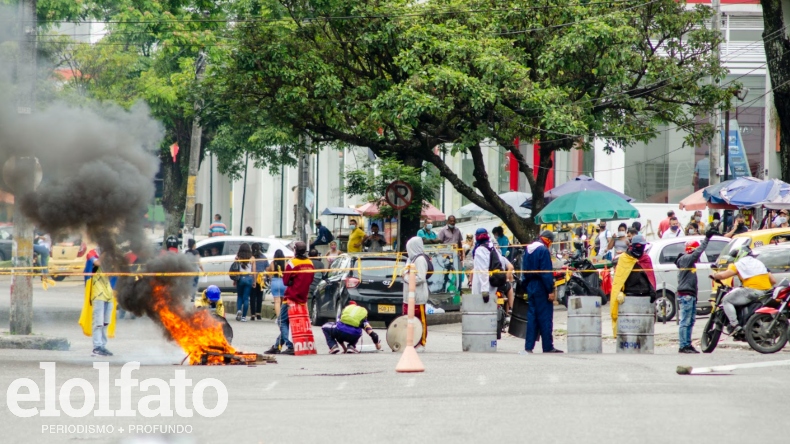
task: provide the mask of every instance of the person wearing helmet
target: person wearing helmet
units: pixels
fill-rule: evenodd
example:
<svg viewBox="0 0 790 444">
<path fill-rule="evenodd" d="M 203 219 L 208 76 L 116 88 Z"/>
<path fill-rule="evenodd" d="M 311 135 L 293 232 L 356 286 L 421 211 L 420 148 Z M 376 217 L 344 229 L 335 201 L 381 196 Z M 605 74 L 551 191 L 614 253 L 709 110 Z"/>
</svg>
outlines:
<svg viewBox="0 0 790 444">
<path fill-rule="evenodd" d="M 727 270 L 716 273 L 711 277 L 718 280 L 726 279 L 738 275 L 743 287 L 733 289 L 722 298 L 722 307 L 730 323 L 728 330 L 731 335 L 735 335 L 742 331 L 742 327 L 738 323 L 736 307 L 747 305 L 758 298 L 763 291 L 771 289 L 776 284 L 776 280 L 763 263 L 756 259 L 751 253 L 749 246 L 744 246 L 730 253 L 736 260 L 728 266 Z"/>
<path fill-rule="evenodd" d="M 179 243 L 178 239 L 176 236 L 170 235 L 172 236 L 168 236 L 165 242 L 166 249 L 169 253 L 170 252 L 178 253 Z"/>
<path fill-rule="evenodd" d="M 717 232 L 709 230 L 702 242 L 694 240 L 687 241 L 685 245 L 685 254 L 681 254 L 675 261 L 678 271 L 678 281 L 676 302 L 678 307 L 679 325 L 679 353 L 700 353 L 691 345 L 691 333 L 695 323 L 698 287 L 698 280 L 696 270 L 696 264 L 700 257 L 707 247 L 710 240 Z"/>
<path fill-rule="evenodd" d="M 341 349 L 346 353 L 358 353 L 356 345 L 362 335 L 363 330 L 370 336 L 376 346 L 377 350 L 381 350 L 381 343 L 378 334 L 374 332 L 367 319 L 368 313 L 366 309 L 358 305 L 353 301 L 349 301 L 348 305 L 344 308 L 335 322 L 330 322 L 326 323 L 322 326 L 322 330 L 325 336 L 331 354 L 336 354 L 340 353 Z"/>
<path fill-rule="evenodd" d="M 553 304 L 556 297 L 552 268 L 551 254 L 549 249 L 554 240 L 554 233 L 546 229 L 540 233 L 539 239 L 526 246 L 524 256 L 522 260 L 522 288 L 528 296 L 527 327 L 525 349 L 520 354 L 532 353 L 539 333 L 541 336 L 543 353 L 564 353 L 553 346 Z"/>
<path fill-rule="evenodd" d="M 650 297 L 651 302 L 656 301 L 656 283 L 651 259 L 645 252 L 647 242 L 644 236 L 636 235 L 632 239 L 626 253 L 619 256 L 615 263 L 615 271 L 611 293 L 611 313 L 613 329 L 613 335 L 617 338 L 617 321 L 619 310 L 619 305 L 625 301 L 626 296 L 633 297 Z"/>
<path fill-rule="evenodd" d="M 216 285 L 212 285 L 202 292 L 202 296 L 195 300 L 195 307 L 210 309 L 218 315 L 224 317 L 225 317 L 225 312 L 223 303 L 221 297 L 221 291 Z"/>
</svg>

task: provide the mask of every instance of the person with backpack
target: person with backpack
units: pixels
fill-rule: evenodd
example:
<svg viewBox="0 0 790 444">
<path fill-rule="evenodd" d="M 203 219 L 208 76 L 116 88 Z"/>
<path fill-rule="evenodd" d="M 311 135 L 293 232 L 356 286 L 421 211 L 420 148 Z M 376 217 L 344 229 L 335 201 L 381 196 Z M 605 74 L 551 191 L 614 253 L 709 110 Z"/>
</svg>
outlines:
<svg viewBox="0 0 790 444">
<path fill-rule="evenodd" d="M 508 262 L 501 253 L 499 249 L 495 247 L 490 240 L 489 234 L 485 228 L 478 228 L 475 233 L 475 246 L 472 250 L 473 265 L 472 280 L 472 294 L 478 294 L 483 296 L 484 303 L 488 303 L 492 296 L 496 301 L 496 292 L 499 287 L 504 287 L 507 281 L 506 274 L 501 271 L 506 271 Z M 500 271 L 499 273 L 492 273 L 490 272 Z"/>
<path fill-rule="evenodd" d="M 425 254 L 423 240 L 420 236 L 414 236 L 406 243 L 406 250 L 408 255 L 408 259 L 402 275 L 404 283 L 403 288 L 403 313 L 405 316 L 408 312 L 409 284 L 408 266 L 413 264 L 415 275 L 415 303 L 414 316 L 420 319 L 423 328 L 421 340 L 415 345 L 415 349 L 419 352 L 424 351 L 427 340 L 426 304 L 428 301 L 429 294 L 428 277 L 433 271 L 433 266 L 429 257 Z"/>
<path fill-rule="evenodd" d="M 522 287 L 528 296 L 527 327 L 525 346 L 525 350 L 518 354 L 532 354 L 538 333 L 541 335 L 543 353 L 564 353 L 553 346 L 553 307 L 556 296 L 552 268 L 551 254 L 549 249 L 554 240 L 554 233 L 545 229 L 536 241 L 526 246 L 526 250 L 522 263 Z"/>
</svg>

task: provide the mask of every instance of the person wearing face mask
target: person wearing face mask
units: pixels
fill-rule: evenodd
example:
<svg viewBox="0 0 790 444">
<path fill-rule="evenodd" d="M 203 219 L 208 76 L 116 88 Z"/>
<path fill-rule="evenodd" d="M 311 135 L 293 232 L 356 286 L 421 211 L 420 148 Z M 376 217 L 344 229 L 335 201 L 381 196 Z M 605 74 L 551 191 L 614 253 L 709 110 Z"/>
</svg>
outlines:
<svg viewBox="0 0 790 444">
<path fill-rule="evenodd" d="M 564 353 L 553 346 L 553 304 L 556 297 L 552 267 L 550 247 L 554 240 L 554 234 L 550 231 L 544 230 L 536 241 L 525 247 L 525 253 L 522 263 L 522 271 L 521 286 L 523 291 L 529 295 L 527 317 L 527 328 L 525 344 L 525 349 L 518 354 L 527 355 L 532 353 L 539 333 L 540 333 L 543 353 Z"/>
<path fill-rule="evenodd" d="M 619 255 L 626 251 L 629 245 L 629 240 L 627 236 L 627 226 L 625 223 L 621 223 L 618 227 L 618 231 L 610 240 L 608 246 L 609 251 L 614 251 L 615 255 Z"/>
<path fill-rule="evenodd" d="M 706 232 L 706 225 L 703 219 L 702 215 L 702 211 L 698 210 L 694 213 L 692 220 L 692 221 L 696 223 L 698 225 L 698 229 L 697 233 L 702 234 Z"/>
<path fill-rule="evenodd" d="M 598 257 L 602 257 L 607 254 L 610 250 L 608 247 L 610 241 L 613 237 L 613 233 L 606 229 L 606 222 L 602 221 L 599 223 L 598 236 L 596 240 L 597 253 Z"/>
<path fill-rule="evenodd" d="M 349 225 L 350 231 L 348 240 L 348 244 L 347 251 L 350 253 L 358 253 L 362 252 L 363 244 L 363 240 L 365 236 L 365 231 L 359 228 L 356 220 L 351 220 Z"/>
<path fill-rule="evenodd" d="M 378 224 L 372 222 L 371 227 L 371 233 L 363 238 L 363 244 L 367 249 L 368 253 L 379 253 L 383 251 L 383 247 L 386 245 L 386 241 L 384 237 L 379 233 L 379 229 Z"/>
<path fill-rule="evenodd" d="M 436 244 L 440 243 L 436 233 L 435 234 L 432 230 L 433 227 L 431 219 L 426 219 L 424 222 L 423 228 L 419 230 L 417 234 L 423 240 L 423 244 Z"/>
<path fill-rule="evenodd" d="M 685 233 L 687 236 L 691 236 L 696 235 L 700 233 L 699 225 L 692 219 L 692 221 L 688 224 L 686 228 Z"/>
<path fill-rule="evenodd" d="M 459 251 L 460 262 L 463 262 L 464 258 L 463 238 L 460 229 L 456 228 L 456 220 L 455 216 L 451 215 L 447 217 L 447 225 L 439 231 L 438 238 L 441 244 L 450 244 Z"/>
<path fill-rule="evenodd" d="M 611 293 L 611 313 L 613 328 L 613 335 L 617 338 L 617 321 L 619 310 L 619 304 L 623 303 L 626 297 L 650 297 L 651 302 L 656 301 L 656 283 L 651 259 L 645 252 L 647 241 L 641 234 L 633 237 L 631 244 L 625 253 L 619 256 L 615 264 L 615 271 Z"/>
<path fill-rule="evenodd" d="M 738 234 L 744 233 L 749 231 L 745 224 L 745 220 L 743 215 L 739 214 L 734 218 L 734 222 L 732 228 L 729 232 L 724 235 L 725 237 L 730 238 Z"/>
<path fill-rule="evenodd" d="M 669 229 L 662 234 L 661 239 L 667 239 L 676 238 L 685 236 L 684 232 L 681 228 L 677 217 L 673 216 L 670 219 Z"/>
</svg>

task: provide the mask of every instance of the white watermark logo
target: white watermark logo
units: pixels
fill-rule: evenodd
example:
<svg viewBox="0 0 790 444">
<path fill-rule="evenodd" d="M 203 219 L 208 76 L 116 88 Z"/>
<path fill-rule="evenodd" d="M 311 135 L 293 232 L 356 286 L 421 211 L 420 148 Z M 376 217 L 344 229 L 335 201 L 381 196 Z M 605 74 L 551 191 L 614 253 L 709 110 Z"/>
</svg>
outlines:
<svg viewBox="0 0 790 444">
<path fill-rule="evenodd" d="M 194 413 L 207 418 L 218 417 L 226 410 L 228 402 L 228 393 L 226 387 L 220 380 L 213 378 L 200 379 L 193 387 L 193 379 L 186 379 L 186 370 L 175 370 L 174 378 L 168 381 L 158 378 L 148 378 L 141 381 L 132 377 L 132 372 L 140 368 L 140 362 L 129 362 L 122 367 L 120 378 L 114 380 L 114 385 L 120 392 L 120 409 L 110 410 L 110 382 L 108 362 L 95 362 L 92 367 L 98 370 L 98 397 L 93 383 L 83 378 L 71 378 L 62 383 L 58 394 L 56 388 L 56 364 L 52 362 L 40 362 L 40 368 L 44 370 L 44 403 L 43 408 L 33 403 L 41 403 L 40 388 L 36 382 L 29 378 L 18 378 L 9 385 L 7 391 L 7 406 L 10 412 L 19 417 L 61 417 L 61 410 L 65 416 L 77 418 L 85 417 L 92 412 L 94 417 L 134 417 L 138 413 L 146 418 L 174 416 L 174 411 L 171 407 L 171 388 L 174 388 L 174 400 L 175 414 L 181 417 L 193 417 Z M 217 404 L 209 409 L 204 402 L 204 393 L 207 388 L 213 388 L 217 396 Z M 132 409 L 132 390 L 136 386 L 140 392 L 151 393 L 138 399 L 137 410 Z M 81 406 L 72 404 L 71 396 L 75 389 L 82 391 L 85 400 Z M 191 409 L 187 404 L 187 387 L 191 387 Z"/>
</svg>

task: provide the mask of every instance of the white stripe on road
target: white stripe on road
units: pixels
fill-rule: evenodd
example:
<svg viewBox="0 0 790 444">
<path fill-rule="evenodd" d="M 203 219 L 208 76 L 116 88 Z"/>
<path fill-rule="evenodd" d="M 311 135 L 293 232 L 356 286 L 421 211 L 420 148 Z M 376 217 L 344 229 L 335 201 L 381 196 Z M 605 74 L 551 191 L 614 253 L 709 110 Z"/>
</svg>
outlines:
<svg viewBox="0 0 790 444">
<path fill-rule="evenodd" d="M 269 391 L 273 389 L 277 384 L 278 386 L 278 381 L 274 381 L 272 382 L 266 386 L 265 391 Z"/>
<path fill-rule="evenodd" d="M 406 380 L 406 387 L 414 387 L 415 385 L 416 379 L 414 378 L 410 378 Z"/>
<path fill-rule="evenodd" d="M 479 385 L 486 385 L 487 383 L 487 377 L 484 375 L 479 375 L 478 377 L 478 381 Z"/>
<path fill-rule="evenodd" d="M 347 383 L 347 381 L 344 381 L 340 383 L 336 389 L 337 390 L 342 390 L 346 387 Z"/>
</svg>

